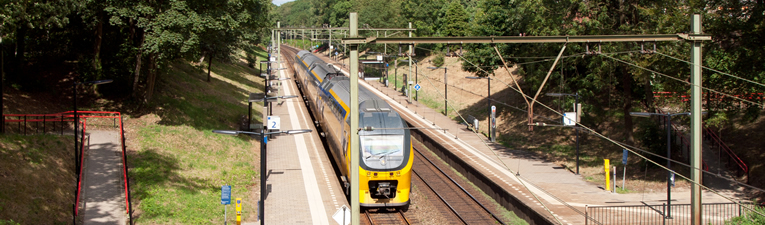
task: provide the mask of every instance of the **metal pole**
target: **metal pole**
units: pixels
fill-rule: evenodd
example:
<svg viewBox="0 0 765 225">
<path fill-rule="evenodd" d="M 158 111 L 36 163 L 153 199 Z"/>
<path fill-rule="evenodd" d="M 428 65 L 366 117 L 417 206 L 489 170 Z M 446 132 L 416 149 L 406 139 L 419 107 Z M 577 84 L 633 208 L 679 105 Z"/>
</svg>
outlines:
<svg viewBox="0 0 765 225">
<path fill-rule="evenodd" d="M 418 66 L 416 62 L 415 63 L 415 84 L 418 84 Z M 415 94 L 415 101 L 418 101 L 418 95 L 419 91 L 416 91 Z"/>
<path fill-rule="evenodd" d="M 408 56 L 409 60 L 409 72 L 407 78 L 406 85 L 405 83 L 407 97 L 409 102 L 411 103 L 411 88 L 409 87 L 411 78 L 410 77 L 412 73 L 412 60 L 411 56 L 413 52 L 412 47 L 412 45 L 409 45 L 409 52 Z M 412 24 L 410 21 L 408 24 L 408 28 L 412 28 Z M 412 33 L 413 32 L 409 31 L 409 37 L 412 37 Z"/>
<path fill-rule="evenodd" d="M 667 210 L 666 217 L 667 219 L 671 219 L 671 212 L 670 208 L 671 204 L 671 178 L 672 174 L 671 169 L 671 114 L 667 113 L 666 117 L 667 121 L 666 125 L 667 139 L 667 166 L 668 170 L 667 183 Z"/>
<path fill-rule="evenodd" d="M 74 82 L 73 86 L 74 92 L 73 104 L 74 108 L 74 133 L 73 131 L 74 136 L 74 140 L 75 166 L 75 171 L 78 175 L 78 180 L 79 178 L 79 172 L 78 174 L 79 168 L 79 161 L 77 133 L 78 127 L 77 121 L 78 117 L 77 112 L 77 88 L 77 82 Z"/>
<path fill-rule="evenodd" d="M 448 100 L 447 102 L 448 97 L 448 93 L 447 76 L 447 69 L 448 68 L 444 67 L 445 72 L 444 73 L 444 82 L 445 90 L 444 94 L 445 98 L 444 100 L 445 104 L 445 109 L 444 114 L 448 116 Z"/>
<path fill-rule="evenodd" d="M 267 185 L 266 184 L 267 170 L 266 159 L 267 137 L 265 134 L 265 126 L 261 131 L 261 148 L 260 152 L 261 156 L 261 163 L 260 174 L 261 178 L 260 180 L 261 184 L 260 191 L 259 213 L 260 217 L 260 224 L 263 225 L 265 224 L 264 219 L 265 221 L 265 199 L 267 188 L 266 190 Z M 264 96 L 264 102 L 267 100 Z"/>
<path fill-rule="evenodd" d="M 351 161 L 350 169 L 351 191 L 351 203 L 352 208 L 351 215 L 352 215 L 351 224 L 355 225 L 360 223 L 360 209 L 359 205 L 360 201 L 359 162 L 359 138 L 358 134 L 359 120 L 359 115 L 358 110 L 359 106 L 358 91 L 358 75 L 359 70 L 358 59 L 358 45 L 352 43 L 351 47 L 350 58 L 350 105 L 350 122 L 351 138 L 350 136 L 351 151 L 350 155 Z M 350 37 L 358 37 L 358 14 L 355 12 L 350 12 Z"/>
<path fill-rule="evenodd" d="M 576 139 L 576 175 L 579 175 L 579 128 L 578 130 L 579 122 L 580 109 L 579 104 L 579 96 L 577 92 L 575 95 L 575 99 L 576 119 L 575 127 Z"/>
<path fill-rule="evenodd" d="M 487 121 L 489 122 L 487 128 L 488 126 L 488 132 L 487 132 L 489 136 L 489 139 L 490 143 L 492 139 L 491 128 L 491 98 L 490 83 L 491 79 L 488 74 L 487 76 L 488 84 L 488 99 L 487 103 L 488 111 L 488 117 Z"/>
<path fill-rule="evenodd" d="M 250 126 L 251 122 L 252 110 L 252 102 L 248 101 L 248 122 L 246 126 L 246 128 L 245 130 L 249 131 L 251 130 Z"/>
<path fill-rule="evenodd" d="M 398 66 L 397 68 L 398 57 L 397 57 L 394 62 L 395 65 L 393 66 L 395 67 L 394 72 L 394 90 L 398 89 L 397 88 L 397 70 Z"/>
<path fill-rule="evenodd" d="M 330 29 L 328 30 L 329 34 L 329 40 L 328 44 L 329 42 L 328 51 L 328 56 L 330 56 L 331 58 L 332 48 L 332 43 L 331 45 L 332 37 L 332 30 Z M 331 25 L 328 27 L 331 28 Z"/>
<path fill-rule="evenodd" d="M 691 208 L 692 214 L 691 221 L 693 225 L 700 225 L 702 221 L 701 208 L 701 188 L 699 185 L 702 181 L 701 164 L 702 166 L 702 148 L 701 144 L 702 138 L 701 102 L 702 92 L 702 72 L 701 68 L 702 62 L 702 41 L 692 41 L 691 58 L 691 123 L 691 179 L 696 183 L 692 185 L 691 194 Z M 702 30 L 701 15 L 693 14 L 691 24 L 691 34 L 701 34 Z"/>
</svg>

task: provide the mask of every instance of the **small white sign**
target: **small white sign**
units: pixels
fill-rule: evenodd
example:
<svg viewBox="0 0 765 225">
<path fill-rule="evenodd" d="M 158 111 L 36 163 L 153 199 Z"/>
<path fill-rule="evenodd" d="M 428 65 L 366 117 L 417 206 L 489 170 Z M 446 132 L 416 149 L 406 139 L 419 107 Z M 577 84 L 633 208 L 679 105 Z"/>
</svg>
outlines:
<svg viewBox="0 0 765 225">
<path fill-rule="evenodd" d="M 275 62 L 276 61 L 276 57 L 270 57 L 270 61 Z"/>
<path fill-rule="evenodd" d="M 278 116 L 268 116 L 267 118 L 268 130 L 280 130 L 280 117 Z"/>
<path fill-rule="evenodd" d="M 383 56 L 381 55 L 379 55 L 375 58 L 377 58 L 377 61 L 382 61 L 383 60 Z"/>
<path fill-rule="evenodd" d="M 565 126 L 572 126 L 576 125 L 575 120 L 576 122 L 576 112 L 565 112 L 564 115 L 563 122 Z"/>
<path fill-rule="evenodd" d="M 336 211 L 332 217 L 338 224 L 342 225 L 346 225 L 350 224 L 351 220 L 351 211 L 347 206 L 343 205 L 341 208 Z"/>
</svg>

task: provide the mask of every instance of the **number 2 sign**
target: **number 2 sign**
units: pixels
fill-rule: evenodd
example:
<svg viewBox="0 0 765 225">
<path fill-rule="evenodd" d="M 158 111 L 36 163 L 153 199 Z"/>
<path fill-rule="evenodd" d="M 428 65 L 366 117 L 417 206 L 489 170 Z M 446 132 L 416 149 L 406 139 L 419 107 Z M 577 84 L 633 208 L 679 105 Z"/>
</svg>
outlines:
<svg viewBox="0 0 765 225">
<path fill-rule="evenodd" d="M 268 116 L 267 118 L 268 130 L 280 130 L 280 117 L 276 116 Z"/>
</svg>

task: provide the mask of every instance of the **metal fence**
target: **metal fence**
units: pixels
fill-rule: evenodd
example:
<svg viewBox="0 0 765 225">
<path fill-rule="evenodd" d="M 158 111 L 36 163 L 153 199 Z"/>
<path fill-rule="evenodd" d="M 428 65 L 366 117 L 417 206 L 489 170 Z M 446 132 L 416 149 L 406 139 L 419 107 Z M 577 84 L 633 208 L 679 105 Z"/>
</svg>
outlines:
<svg viewBox="0 0 765 225">
<path fill-rule="evenodd" d="M 670 225 L 691 224 L 691 204 L 671 204 L 671 207 L 667 207 L 666 203 L 659 205 L 649 205 L 644 203 L 643 205 L 611 206 L 586 206 L 585 213 L 586 224 L 600 224 L 607 225 L 630 224 L 655 224 Z M 702 224 L 724 224 L 732 218 L 740 216 L 749 212 L 749 210 L 736 203 L 704 203 L 702 206 Z M 755 206 L 750 203 L 742 203 L 753 207 Z"/>
</svg>

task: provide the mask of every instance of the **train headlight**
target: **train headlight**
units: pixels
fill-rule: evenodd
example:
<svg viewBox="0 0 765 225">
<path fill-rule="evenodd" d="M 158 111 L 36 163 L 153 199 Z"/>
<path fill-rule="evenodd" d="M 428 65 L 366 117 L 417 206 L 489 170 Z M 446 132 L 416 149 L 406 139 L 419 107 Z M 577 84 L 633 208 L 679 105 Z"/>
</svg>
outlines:
<svg viewBox="0 0 765 225">
<path fill-rule="evenodd" d="M 371 172 L 367 172 L 366 176 L 367 174 L 367 177 L 369 177 L 371 176 Z"/>
<path fill-rule="evenodd" d="M 401 176 L 401 172 L 400 171 L 396 171 L 396 176 Z"/>
</svg>

